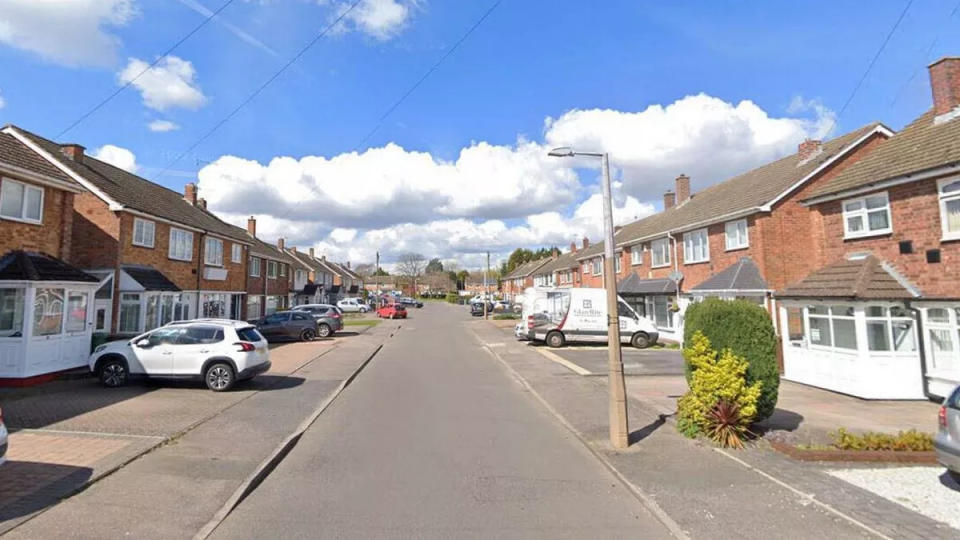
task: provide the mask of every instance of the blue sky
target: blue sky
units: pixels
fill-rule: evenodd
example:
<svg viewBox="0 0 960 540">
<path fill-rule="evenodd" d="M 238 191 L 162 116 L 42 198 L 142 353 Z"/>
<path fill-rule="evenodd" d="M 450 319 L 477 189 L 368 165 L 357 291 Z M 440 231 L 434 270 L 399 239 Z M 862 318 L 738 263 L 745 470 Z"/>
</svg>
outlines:
<svg viewBox="0 0 960 540">
<path fill-rule="evenodd" d="M 384 112 L 492 5 L 489 1 L 363 0 L 345 24 L 323 39 L 247 107 L 164 176 L 156 175 L 257 87 L 342 10 L 346 2 L 315 0 L 238 0 L 171 54 L 189 67 L 185 94 L 164 95 L 164 78 L 154 80 L 155 103 L 148 105 L 148 90 L 129 88 L 63 138 L 95 150 L 109 144 L 130 151 L 141 174 L 178 190 L 201 170 L 201 194 L 209 193 L 212 207 L 238 222 L 249 203 L 264 222 L 266 236 L 286 235 L 344 258 L 366 258 L 374 248 L 394 253 L 417 247 L 470 266 L 482 248 L 504 253 L 514 244 L 561 243 L 582 232 L 597 233 L 584 204 L 595 194 L 596 170 L 538 160 L 540 147 L 557 141 L 609 145 L 620 181 L 620 201 L 631 218 L 650 212 L 677 173 L 692 174 L 695 189 L 788 152 L 805 136 L 820 136 L 839 111 L 906 3 L 841 1 L 794 3 L 741 2 L 535 1 L 505 0 L 456 52 L 391 115 L 365 145 L 359 146 Z M 202 9 L 217 9 L 224 0 L 75 0 L 76 7 L 54 11 L 36 0 L 0 0 L 0 120 L 52 137 L 113 90 L 132 59 L 150 62 L 202 20 Z M 955 1 L 915 1 L 851 104 L 835 122 L 834 135 L 878 119 L 896 130 L 931 106 L 926 64 L 943 55 L 960 54 L 960 19 Z M 712 111 L 727 103 L 717 120 L 700 129 L 697 110 L 663 115 L 658 124 L 635 114 L 703 93 L 697 107 Z M 642 142 L 658 129 L 683 132 L 656 164 Z M 317 196 L 268 193 L 273 184 L 324 192 Z M 725 114 L 754 133 L 741 139 L 730 136 Z M 175 123 L 180 129 L 157 133 L 146 126 L 157 119 Z M 558 234 L 547 232 L 556 223 L 553 212 L 566 223 Z M 361 194 L 342 192 L 342 185 L 356 182 Z M 293 156 L 293 163 L 269 165 L 278 156 Z M 746 99 L 756 110 L 735 110 Z M 473 159 L 461 160 L 465 148 L 474 149 Z M 300 159 L 317 155 L 316 168 Z M 570 111 L 597 111 L 595 115 L 570 115 Z M 703 163 L 707 151 L 717 166 Z M 353 161 L 340 154 L 361 152 Z M 754 123 L 757 110 L 768 118 Z M 719 132 L 724 143 L 711 147 Z"/>
</svg>

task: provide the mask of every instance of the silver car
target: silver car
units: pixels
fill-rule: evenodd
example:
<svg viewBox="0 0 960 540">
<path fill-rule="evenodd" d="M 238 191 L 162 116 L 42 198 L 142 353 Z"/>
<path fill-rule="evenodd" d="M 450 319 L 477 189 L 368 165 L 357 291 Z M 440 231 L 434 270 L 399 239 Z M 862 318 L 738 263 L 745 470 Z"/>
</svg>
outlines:
<svg viewBox="0 0 960 540">
<path fill-rule="evenodd" d="M 938 462 L 947 468 L 948 472 L 956 482 L 960 483 L 960 386 L 958 386 L 944 402 L 939 411 L 939 430 L 934 441 Z"/>
<path fill-rule="evenodd" d="M 3 422 L 2 410 L 0 410 L 0 466 L 4 463 L 6 459 L 6 455 L 8 444 L 8 433 Z"/>
<path fill-rule="evenodd" d="M 306 304 L 293 307 L 292 310 L 307 312 L 317 321 L 318 325 L 317 335 L 322 338 L 329 337 L 343 329 L 343 321 L 340 309 L 336 306 L 325 304 Z"/>
</svg>

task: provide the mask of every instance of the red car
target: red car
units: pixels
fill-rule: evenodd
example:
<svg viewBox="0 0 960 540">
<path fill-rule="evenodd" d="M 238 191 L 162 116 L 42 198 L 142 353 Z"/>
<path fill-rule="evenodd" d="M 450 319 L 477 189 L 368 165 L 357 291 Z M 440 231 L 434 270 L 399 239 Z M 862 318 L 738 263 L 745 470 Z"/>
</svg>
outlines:
<svg viewBox="0 0 960 540">
<path fill-rule="evenodd" d="M 382 318 L 397 319 L 401 318 L 406 319 L 407 315 L 407 311 L 403 305 L 398 303 L 388 304 L 381 307 L 377 310 L 378 317 Z"/>
</svg>

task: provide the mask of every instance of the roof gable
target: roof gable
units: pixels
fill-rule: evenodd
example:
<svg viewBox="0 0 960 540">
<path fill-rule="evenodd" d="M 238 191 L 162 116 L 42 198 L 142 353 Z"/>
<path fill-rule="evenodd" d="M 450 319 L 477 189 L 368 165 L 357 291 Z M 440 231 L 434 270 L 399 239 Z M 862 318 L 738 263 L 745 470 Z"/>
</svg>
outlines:
<svg viewBox="0 0 960 540">
<path fill-rule="evenodd" d="M 67 183 L 79 189 L 80 185 L 41 156 L 13 136 L 7 133 L 0 132 L 0 162 L 19 169 L 55 180 Z"/>
</svg>

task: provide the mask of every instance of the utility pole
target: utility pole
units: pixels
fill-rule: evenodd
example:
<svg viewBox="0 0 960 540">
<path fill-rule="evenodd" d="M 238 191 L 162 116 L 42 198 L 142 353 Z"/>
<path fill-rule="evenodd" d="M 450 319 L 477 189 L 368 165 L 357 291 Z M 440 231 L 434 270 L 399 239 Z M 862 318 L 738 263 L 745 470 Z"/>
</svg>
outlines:
<svg viewBox="0 0 960 540">
<path fill-rule="evenodd" d="M 488 278 L 490 267 L 490 254 L 488 250 L 486 253 L 486 270 L 484 274 L 484 293 L 485 297 L 483 301 L 484 311 L 484 319 L 488 319 L 488 307 L 490 295 L 489 290 Z"/>
<path fill-rule="evenodd" d="M 379 310 L 380 304 L 380 298 L 381 294 L 380 287 L 380 259 L 379 250 L 376 253 L 375 275 L 376 291 L 375 308 Z"/>
<path fill-rule="evenodd" d="M 604 286 L 606 290 L 608 318 L 609 431 L 611 444 L 617 449 L 626 449 L 629 445 L 629 433 L 625 383 L 621 351 L 618 305 L 618 298 L 616 288 L 614 237 L 611 186 L 608 153 L 576 152 L 570 148 L 558 148 L 549 152 L 549 156 L 558 157 L 591 156 L 601 158 L 602 177 L 604 241 Z"/>
</svg>

